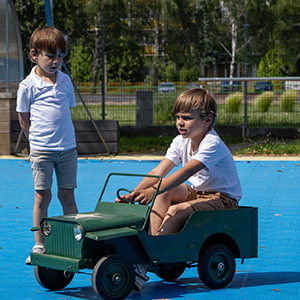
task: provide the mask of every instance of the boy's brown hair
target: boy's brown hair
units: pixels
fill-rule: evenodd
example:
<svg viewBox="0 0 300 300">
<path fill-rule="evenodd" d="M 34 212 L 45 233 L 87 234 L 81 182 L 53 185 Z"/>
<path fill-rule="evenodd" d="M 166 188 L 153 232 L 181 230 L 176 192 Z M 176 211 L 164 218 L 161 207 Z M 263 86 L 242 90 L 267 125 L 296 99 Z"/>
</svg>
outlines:
<svg viewBox="0 0 300 300">
<path fill-rule="evenodd" d="M 196 110 L 199 114 L 202 119 L 205 119 L 210 113 L 213 117 L 212 121 L 209 128 L 209 129 L 213 128 L 215 122 L 215 118 L 217 113 L 217 105 L 214 96 L 205 89 L 201 88 L 193 88 L 188 90 L 187 90 L 180 94 L 176 100 L 173 107 L 173 111 L 175 115 L 179 112 L 186 112 L 192 110 Z"/>
<path fill-rule="evenodd" d="M 43 50 L 48 53 L 55 54 L 56 54 L 58 48 L 64 55 L 67 51 L 67 43 L 65 38 L 61 32 L 57 29 L 53 27 L 49 26 L 42 26 L 38 28 L 32 33 L 30 40 L 29 45 L 30 50 L 33 49 L 38 53 L 39 53 Z"/>
</svg>

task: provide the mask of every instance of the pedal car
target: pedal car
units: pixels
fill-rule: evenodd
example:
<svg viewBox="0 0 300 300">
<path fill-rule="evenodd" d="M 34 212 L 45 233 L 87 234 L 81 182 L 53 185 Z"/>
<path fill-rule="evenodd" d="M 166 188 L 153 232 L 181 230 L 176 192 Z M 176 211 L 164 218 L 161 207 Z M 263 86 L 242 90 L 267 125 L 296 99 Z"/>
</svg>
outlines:
<svg viewBox="0 0 300 300">
<path fill-rule="evenodd" d="M 102 299 L 124 299 L 130 294 L 134 286 L 135 274 L 133 265 L 141 264 L 150 266 L 149 271 L 167 281 L 171 281 L 181 276 L 186 267 L 196 267 L 201 281 L 210 288 L 215 289 L 222 288 L 229 284 L 233 278 L 236 266 L 235 258 L 243 259 L 257 257 L 257 207 L 241 207 L 229 210 L 198 211 L 194 212 L 178 234 L 159 236 L 150 236 L 147 231 L 150 212 L 156 195 L 150 205 L 115 203 L 116 194 L 121 198 L 122 188 L 112 193 L 106 192 L 108 183 L 114 177 L 116 187 L 127 180 L 127 176 L 143 177 L 148 175 L 111 173 L 106 181 L 95 210 L 91 212 L 45 218 L 41 221 L 40 226 L 31 230 L 42 230 L 45 243 L 45 254 L 31 253 L 31 261 L 37 281 L 45 288 L 53 291 L 62 289 L 70 283 L 75 273 L 80 273 L 84 269 L 92 269 L 92 285 L 95 292 Z M 111 201 L 103 201 L 104 193 Z M 159 178 L 159 186 L 162 178 L 155 176 L 149 176 Z"/>
</svg>

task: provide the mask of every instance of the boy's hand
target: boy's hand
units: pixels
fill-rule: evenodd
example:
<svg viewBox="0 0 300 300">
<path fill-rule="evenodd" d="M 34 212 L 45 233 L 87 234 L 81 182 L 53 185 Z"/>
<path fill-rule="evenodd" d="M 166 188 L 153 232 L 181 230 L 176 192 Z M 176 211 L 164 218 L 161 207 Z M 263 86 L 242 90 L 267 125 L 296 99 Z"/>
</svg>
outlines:
<svg viewBox="0 0 300 300">
<path fill-rule="evenodd" d="M 147 205 L 152 202 L 152 200 L 156 190 L 154 187 L 151 187 L 144 189 L 140 191 L 139 190 L 139 194 L 134 200 L 135 203 L 138 202 L 143 205 Z"/>
<path fill-rule="evenodd" d="M 115 200 L 115 202 L 122 203 L 131 203 L 133 199 L 139 195 L 139 192 L 135 191 L 130 192 L 132 193 L 122 195 L 121 198 L 123 198 L 127 200 L 128 201 L 125 201 L 117 197 Z"/>
</svg>

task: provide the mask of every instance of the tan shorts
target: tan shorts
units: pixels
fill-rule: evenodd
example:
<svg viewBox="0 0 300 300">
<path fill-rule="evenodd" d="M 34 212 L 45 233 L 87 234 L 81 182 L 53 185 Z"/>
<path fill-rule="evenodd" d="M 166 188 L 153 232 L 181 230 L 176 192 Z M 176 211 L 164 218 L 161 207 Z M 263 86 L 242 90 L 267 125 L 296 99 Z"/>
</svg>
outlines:
<svg viewBox="0 0 300 300">
<path fill-rule="evenodd" d="M 191 186 L 187 185 L 189 195 L 187 200 L 195 211 L 200 210 L 213 210 L 230 209 L 234 209 L 238 208 L 238 201 L 234 199 L 227 196 L 226 194 L 218 192 L 196 192 Z"/>
<path fill-rule="evenodd" d="M 77 157 L 78 157 L 76 149 L 70 149 L 72 150 L 60 151 L 41 151 L 31 150 L 30 157 L 31 166 L 33 174 L 33 181 L 35 190 L 44 190 L 48 189 L 52 187 L 53 177 L 53 170 L 55 170 L 57 180 L 57 184 L 58 188 L 67 189 L 75 189 L 77 186 Z"/>
</svg>

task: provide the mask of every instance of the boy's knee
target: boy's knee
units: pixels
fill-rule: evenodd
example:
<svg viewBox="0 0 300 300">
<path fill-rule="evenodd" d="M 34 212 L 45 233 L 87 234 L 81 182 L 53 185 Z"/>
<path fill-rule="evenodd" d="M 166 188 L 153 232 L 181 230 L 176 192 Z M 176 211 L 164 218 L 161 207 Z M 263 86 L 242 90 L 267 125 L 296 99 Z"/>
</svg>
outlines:
<svg viewBox="0 0 300 300">
<path fill-rule="evenodd" d="M 179 214 L 181 210 L 178 205 L 174 205 L 170 206 L 167 212 L 167 215 L 169 215 L 173 217 L 177 214 L 178 216 L 178 212 Z"/>
</svg>

